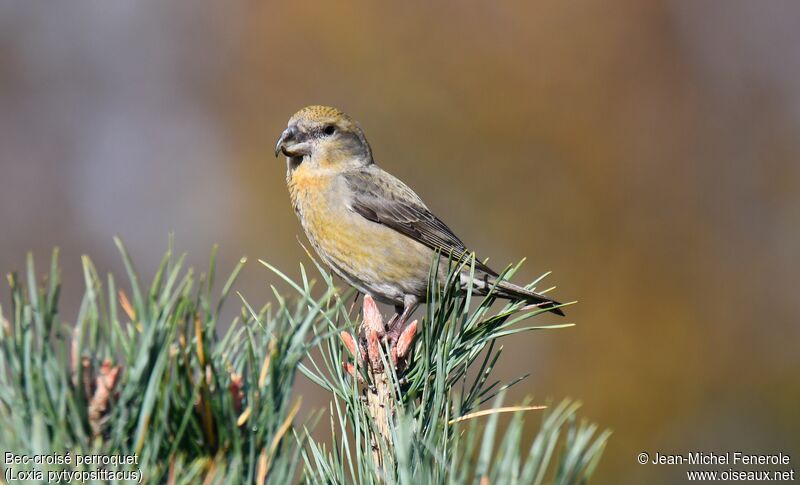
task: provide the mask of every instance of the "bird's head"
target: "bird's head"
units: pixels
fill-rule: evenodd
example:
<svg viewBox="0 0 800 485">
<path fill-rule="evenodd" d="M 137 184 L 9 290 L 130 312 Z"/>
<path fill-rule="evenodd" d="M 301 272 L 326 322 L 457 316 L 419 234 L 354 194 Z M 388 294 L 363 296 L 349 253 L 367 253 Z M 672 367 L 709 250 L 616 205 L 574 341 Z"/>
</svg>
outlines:
<svg viewBox="0 0 800 485">
<path fill-rule="evenodd" d="M 287 166 L 290 173 L 302 164 L 307 164 L 314 169 L 325 169 L 338 171 L 373 163 L 371 149 L 360 126 L 352 118 L 335 108 L 315 105 L 303 108 L 290 118 L 287 129 L 280 135 L 275 147 L 275 157 L 282 153 L 287 157 Z"/>
</svg>

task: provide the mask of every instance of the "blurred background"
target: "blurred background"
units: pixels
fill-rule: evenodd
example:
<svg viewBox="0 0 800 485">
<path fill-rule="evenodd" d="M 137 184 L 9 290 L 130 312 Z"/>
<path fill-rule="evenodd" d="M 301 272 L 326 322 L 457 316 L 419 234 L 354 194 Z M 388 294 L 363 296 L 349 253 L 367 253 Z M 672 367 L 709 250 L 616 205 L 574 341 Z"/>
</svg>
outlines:
<svg viewBox="0 0 800 485">
<path fill-rule="evenodd" d="M 64 307 L 73 316 L 83 289 L 79 255 L 89 253 L 101 271 L 122 271 L 111 236 L 123 237 L 145 278 L 150 278 L 172 232 L 195 266 L 204 267 L 212 244 L 221 244 L 221 272 L 229 271 L 242 254 L 251 258 L 239 288 L 254 303 L 268 302 L 274 277 L 254 260 L 263 257 L 294 276 L 307 259 L 296 238 L 304 239 L 286 194 L 284 160 L 272 157 L 273 144 L 292 113 L 306 104 L 331 104 L 361 120 L 379 164 L 410 184 L 469 246 L 498 266 L 529 258 L 517 279 L 526 282 L 551 269 L 556 298 L 581 301 L 567 313 L 577 327 L 508 340 L 499 375 L 507 379 L 532 371 L 511 397 L 581 398 L 583 415 L 615 431 L 597 476 L 597 483 L 676 483 L 686 468 L 636 465 L 638 452 L 738 451 L 790 453 L 794 469 L 800 459 L 800 299 L 797 294 L 800 269 L 800 6 L 797 2 L 707 1 L 525 2 L 273 3 L 233 1 L 0 3 L 0 272 L 23 268 L 26 251 L 33 250 L 43 271 L 52 246 L 61 246 L 66 283 Z M 326 396 L 300 377 L 306 407 L 322 406 Z"/>
</svg>

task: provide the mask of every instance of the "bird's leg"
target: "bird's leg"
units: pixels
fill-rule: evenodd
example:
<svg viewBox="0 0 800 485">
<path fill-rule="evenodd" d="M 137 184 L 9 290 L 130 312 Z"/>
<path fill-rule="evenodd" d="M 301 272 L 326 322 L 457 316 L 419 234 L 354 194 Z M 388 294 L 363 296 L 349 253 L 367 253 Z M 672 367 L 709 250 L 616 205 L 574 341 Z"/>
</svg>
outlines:
<svg viewBox="0 0 800 485">
<path fill-rule="evenodd" d="M 402 306 L 399 310 L 396 306 L 395 311 L 395 312 L 390 318 L 387 322 L 385 326 L 386 332 L 394 326 L 400 316 L 402 312 Z M 388 332 L 384 334 L 388 335 Z"/>
<path fill-rule="evenodd" d="M 388 324 L 386 334 L 391 346 L 395 345 L 406 326 L 406 324 L 409 318 L 419 305 L 417 296 L 407 295 L 404 298 L 403 306 L 396 306 L 397 316 L 392 318 Z"/>
<path fill-rule="evenodd" d="M 403 305 L 396 305 L 394 314 L 388 321 L 385 326 L 386 332 L 385 334 L 389 341 L 393 343 L 392 337 L 394 336 L 395 340 L 398 335 L 399 337 L 399 332 L 397 332 L 397 335 L 394 335 L 394 331 L 399 324 L 399 320 L 404 313 L 405 309 Z"/>
</svg>

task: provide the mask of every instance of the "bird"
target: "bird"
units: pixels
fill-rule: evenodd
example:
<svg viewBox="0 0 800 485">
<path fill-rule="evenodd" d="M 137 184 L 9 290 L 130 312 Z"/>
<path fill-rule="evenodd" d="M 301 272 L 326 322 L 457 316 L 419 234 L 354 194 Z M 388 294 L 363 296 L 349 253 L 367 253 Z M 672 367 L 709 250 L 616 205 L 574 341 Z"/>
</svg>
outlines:
<svg viewBox="0 0 800 485">
<path fill-rule="evenodd" d="M 285 155 L 287 167 L 286 180 L 292 205 L 310 243 L 324 263 L 360 293 L 394 306 L 396 313 L 387 325 L 386 333 L 390 341 L 396 341 L 411 315 L 425 298 L 432 265 L 439 253 L 438 280 L 443 282 L 449 271 L 449 260 L 466 261 L 459 276 L 462 290 L 485 296 L 490 291 L 497 297 L 522 301 L 562 316 L 561 303 L 500 278 L 498 273 L 475 258 L 465 245 L 443 221 L 434 214 L 417 194 L 403 182 L 383 169 L 375 162 L 372 150 L 359 123 L 339 109 L 313 104 L 299 110 L 289 119 L 287 127 L 280 135 L 275 146 L 275 156 Z M 469 276 L 474 263 L 474 275 Z"/>
</svg>

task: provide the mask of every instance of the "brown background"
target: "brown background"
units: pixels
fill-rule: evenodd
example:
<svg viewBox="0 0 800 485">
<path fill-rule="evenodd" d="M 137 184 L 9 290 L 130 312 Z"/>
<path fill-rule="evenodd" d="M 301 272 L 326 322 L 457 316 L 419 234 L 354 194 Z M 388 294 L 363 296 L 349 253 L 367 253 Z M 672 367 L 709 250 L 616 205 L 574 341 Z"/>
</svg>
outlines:
<svg viewBox="0 0 800 485">
<path fill-rule="evenodd" d="M 686 467 L 637 466 L 636 453 L 706 451 L 789 452 L 797 469 L 799 428 L 800 246 L 800 3 L 772 1 L 406 2 L 402 5 L 334 2 L 153 2 L 4 2 L 0 7 L 0 272 L 22 267 L 26 250 L 33 250 L 43 266 L 52 245 L 62 247 L 66 281 L 65 306 L 72 319 L 82 287 L 78 256 L 88 252 L 102 271 L 121 271 L 110 237 L 121 234 L 149 278 L 172 230 L 194 264 L 203 266 L 212 243 L 220 242 L 223 272 L 241 255 L 267 259 L 296 276 L 298 261 L 306 261 L 295 237 L 300 231 L 285 191 L 283 161 L 272 158 L 273 142 L 294 110 L 313 102 L 336 105 L 361 120 L 381 165 L 409 183 L 470 246 L 499 266 L 528 256 L 520 281 L 553 269 L 557 297 L 581 300 L 568 314 L 576 328 L 508 340 L 500 375 L 507 378 L 529 371 L 534 374 L 512 397 L 580 397 L 584 415 L 615 430 L 597 483 L 677 483 Z M 256 304 L 270 299 L 268 271 L 254 263 L 247 268 L 240 288 Z M 325 399 L 312 385 L 300 383 L 309 409 Z"/>
</svg>

